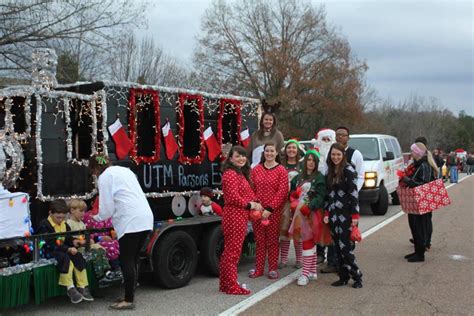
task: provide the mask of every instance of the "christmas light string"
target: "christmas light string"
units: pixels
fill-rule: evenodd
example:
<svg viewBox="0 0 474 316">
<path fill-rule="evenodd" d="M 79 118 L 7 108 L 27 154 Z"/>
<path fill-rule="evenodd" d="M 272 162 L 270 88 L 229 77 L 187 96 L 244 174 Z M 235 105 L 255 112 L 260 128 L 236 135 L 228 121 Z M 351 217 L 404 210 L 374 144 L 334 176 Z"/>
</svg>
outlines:
<svg viewBox="0 0 474 316">
<path fill-rule="evenodd" d="M 142 162 L 149 164 L 159 161 L 160 157 L 160 139 L 161 135 L 160 120 L 160 111 L 159 92 L 154 90 L 135 89 L 130 89 L 129 102 L 129 131 L 133 147 L 130 155 L 137 165 Z M 154 125 L 153 127 L 155 131 L 154 142 L 153 156 L 138 156 L 138 145 L 139 139 L 137 129 L 138 120 L 137 115 L 146 105 L 145 104 L 153 106 L 154 116 Z M 137 96 L 139 99 L 139 103 L 136 102 Z"/>
<path fill-rule="evenodd" d="M 178 146 L 179 156 L 178 161 L 183 164 L 201 164 L 205 157 L 205 148 L 203 132 L 204 132 L 204 122 L 203 99 L 201 95 L 194 95 L 185 93 L 181 93 L 179 96 L 179 103 L 176 109 L 178 117 L 177 123 L 178 127 Z M 184 153 L 184 143 L 185 125 L 184 108 L 186 107 L 191 107 L 190 111 L 196 113 L 198 117 L 198 129 L 195 131 L 199 133 L 199 149 L 195 156 L 186 156 Z"/>
</svg>

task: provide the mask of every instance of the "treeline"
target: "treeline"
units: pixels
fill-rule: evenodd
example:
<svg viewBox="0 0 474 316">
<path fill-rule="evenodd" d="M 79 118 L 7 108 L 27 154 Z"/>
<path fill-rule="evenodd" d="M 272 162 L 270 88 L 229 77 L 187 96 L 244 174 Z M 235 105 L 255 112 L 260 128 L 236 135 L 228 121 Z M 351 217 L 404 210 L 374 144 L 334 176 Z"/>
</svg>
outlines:
<svg viewBox="0 0 474 316">
<path fill-rule="evenodd" d="M 428 140 L 428 145 L 430 149 L 439 148 L 445 152 L 449 152 L 458 148 L 462 148 L 470 152 L 474 152 L 474 117 L 468 115 L 462 110 L 457 117 L 450 111 L 440 105 L 437 99 L 417 96 L 412 96 L 403 102 L 395 104 L 388 100 L 379 105 L 366 110 L 362 120 L 356 124 L 352 124 L 353 133 L 376 133 L 393 135 L 398 138 L 403 151 L 409 151 L 409 147 L 418 136 L 425 136 Z"/>
</svg>

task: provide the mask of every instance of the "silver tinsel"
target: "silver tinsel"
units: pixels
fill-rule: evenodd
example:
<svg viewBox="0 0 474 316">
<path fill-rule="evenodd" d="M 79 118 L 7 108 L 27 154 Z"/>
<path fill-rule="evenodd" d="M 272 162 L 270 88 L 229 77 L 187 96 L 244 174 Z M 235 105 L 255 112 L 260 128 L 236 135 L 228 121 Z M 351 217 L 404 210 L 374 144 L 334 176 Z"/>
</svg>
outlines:
<svg viewBox="0 0 474 316">
<path fill-rule="evenodd" d="M 0 179 L 2 183 L 5 188 L 10 188 L 14 187 L 16 183 L 19 178 L 24 162 L 24 157 L 22 148 L 18 141 L 12 136 L 7 134 L 6 135 L 4 131 L 0 131 Z"/>
<path fill-rule="evenodd" d="M 32 54 L 32 84 L 36 89 L 49 91 L 57 86 L 56 73 L 56 69 L 58 57 L 54 49 L 43 48 L 39 48 L 34 50 Z"/>
</svg>

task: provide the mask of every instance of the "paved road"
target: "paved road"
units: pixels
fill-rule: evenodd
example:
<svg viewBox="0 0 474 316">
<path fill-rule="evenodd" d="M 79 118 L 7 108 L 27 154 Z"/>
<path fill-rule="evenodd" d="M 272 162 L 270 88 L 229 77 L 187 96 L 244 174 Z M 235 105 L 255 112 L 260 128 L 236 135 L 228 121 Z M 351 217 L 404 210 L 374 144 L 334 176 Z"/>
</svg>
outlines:
<svg viewBox="0 0 474 316">
<path fill-rule="evenodd" d="M 136 299 L 137 307 L 135 314 L 146 315 L 176 314 L 183 315 L 215 315 L 227 310 L 248 297 L 223 295 L 218 292 L 218 279 L 198 273 L 189 285 L 183 288 L 174 290 L 165 290 L 147 283 L 145 279 L 138 290 Z M 365 275 L 365 288 L 356 293 L 352 288 L 342 289 L 350 297 L 360 297 L 369 303 L 374 290 L 374 286 L 377 282 L 373 274 L 390 275 L 393 268 L 389 265 L 393 263 L 405 264 L 399 257 L 410 251 L 407 241 L 408 235 L 405 215 L 386 228 L 388 232 L 394 224 L 401 227 L 395 238 L 391 235 L 390 246 L 386 247 L 386 243 L 382 241 L 386 229 L 381 233 L 376 233 L 363 242 L 356 252 Z M 47 314 L 56 315 L 67 313 L 90 315 L 105 315 L 112 314 L 107 308 L 111 301 L 123 294 L 121 288 L 109 288 L 103 290 L 93 303 L 85 302 L 75 305 L 70 304 L 65 297 L 51 299 L 39 306 L 30 305 L 7 311 L 8 314 L 14 314 L 43 315 Z M 317 297 L 330 297 L 337 293 L 328 284 L 335 279 L 336 275 L 320 275 L 320 279 L 305 290 L 292 284 L 247 311 L 252 314 L 277 314 L 285 312 L 284 307 L 288 305 L 287 296 L 295 297 L 293 292 L 301 294 L 308 294 L 308 300 Z M 274 283 L 266 278 L 250 279 L 246 276 L 248 271 L 252 266 L 252 260 L 243 260 L 239 268 L 240 281 L 248 284 L 253 293 L 258 293 Z M 363 232 L 400 212 L 399 206 L 390 206 L 388 213 L 384 216 L 372 216 L 368 210 L 362 210 L 361 228 Z M 450 193 L 457 205 L 469 196 L 472 211 L 472 194 L 463 194 L 453 193 L 465 187 L 472 189 L 473 179 L 469 179 L 452 188 Z M 383 298 L 390 304 L 390 292 L 396 294 L 398 285 L 387 285 L 388 292 L 384 291 Z M 306 306 L 303 300 L 295 299 L 295 304 L 308 307 L 306 313 L 313 314 L 318 311 L 311 306 L 320 306 L 315 303 Z M 442 236 L 438 231 L 438 213 L 434 218 L 435 224 L 435 245 L 443 244 L 438 240 Z M 435 260 L 439 250 L 435 248 L 429 255 L 428 263 Z M 282 277 L 294 272 L 294 268 L 287 268 L 282 271 Z M 338 309 L 325 310 L 328 314 L 338 312 Z M 268 309 L 274 305 L 284 309 Z M 321 304 L 326 305 L 329 301 L 323 299 Z M 447 209 L 439 214 L 449 214 Z M 274 297 L 279 298 L 279 302 L 273 301 Z M 290 258 L 294 258 L 294 254 L 290 252 Z M 463 222 L 472 224 L 472 220 Z M 408 279 L 416 275 L 410 274 Z M 468 258 L 473 258 L 471 252 Z M 435 281 L 440 277 L 434 276 Z M 472 233 L 469 240 L 472 242 Z M 290 309 L 291 314 L 295 313 Z"/>
<path fill-rule="evenodd" d="M 413 251 L 413 247 L 408 243 L 409 231 L 406 216 L 402 216 L 367 238 L 360 246 L 356 253 L 360 266 L 364 273 L 364 288 L 355 290 L 349 286 L 334 288 L 329 284 L 338 279 L 336 275 L 320 275 L 319 279 L 306 288 L 299 287 L 293 283 L 245 311 L 242 315 L 302 315 L 307 314 L 338 315 L 439 315 L 443 314 L 470 315 L 474 313 L 473 279 L 474 265 L 473 229 L 474 177 L 470 177 L 463 182 L 452 187 L 449 192 L 453 201 L 452 205 L 433 213 L 434 230 L 432 250 L 426 254 L 426 261 L 422 263 L 408 263 L 402 256 Z"/>
</svg>

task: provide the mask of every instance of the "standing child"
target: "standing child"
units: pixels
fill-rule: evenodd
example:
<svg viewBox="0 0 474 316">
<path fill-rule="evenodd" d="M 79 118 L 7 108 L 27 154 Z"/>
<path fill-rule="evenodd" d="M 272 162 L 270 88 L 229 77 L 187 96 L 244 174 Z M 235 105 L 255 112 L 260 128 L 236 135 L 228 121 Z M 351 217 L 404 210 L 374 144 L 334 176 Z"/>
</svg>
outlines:
<svg viewBox="0 0 474 316">
<path fill-rule="evenodd" d="M 48 240 L 43 247 L 43 251 L 47 257 L 56 259 L 57 263 L 57 267 L 60 273 L 59 281 L 59 285 L 67 287 L 67 294 L 73 303 L 78 303 L 83 300 L 92 301 L 94 300 L 89 291 L 85 260 L 74 245 L 72 238 L 68 236 Z M 38 234 L 51 233 L 62 233 L 71 231 L 69 225 L 65 222 L 65 218 L 68 211 L 67 205 L 64 200 L 56 200 L 51 202 L 49 214 L 48 218 L 41 221 L 37 232 Z M 77 287 L 75 287 L 73 279 L 73 274 L 76 280 Z"/>
<path fill-rule="evenodd" d="M 338 265 L 339 280 L 330 284 L 333 286 L 339 286 L 346 285 L 351 276 L 354 281 L 352 288 L 362 288 L 362 273 L 357 264 L 354 252 L 355 246 L 355 242 L 351 240 L 350 236 L 354 226 L 357 226 L 359 221 L 358 184 L 357 174 L 355 170 L 347 159 L 345 147 L 341 143 L 336 143 L 331 146 L 327 162 L 328 166 L 327 187 L 328 191 L 327 200 L 327 210 L 323 221 L 330 224 L 331 232 L 335 247 Z"/>
<path fill-rule="evenodd" d="M 97 279 L 101 279 L 110 268 L 110 265 L 106 256 L 106 252 L 104 248 L 98 244 L 95 243 L 94 239 L 90 239 L 90 256 L 92 260 L 95 274 Z M 83 221 L 85 212 L 87 208 L 86 203 L 82 200 L 76 199 L 72 199 L 69 203 L 70 218 L 65 222 L 68 224 L 72 231 L 79 231 L 88 229 Z M 81 254 L 85 253 L 86 237 L 82 234 L 73 236 L 73 243 Z"/>
<path fill-rule="evenodd" d="M 246 155 L 246 150 L 240 146 L 233 146 L 222 168 L 222 187 L 224 199 L 224 206 L 222 220 L 222 229 L 224 237 L 224 250 L 220 261 L 219 290 L 227 294 L 234 295 L 247 295 L 251 293 L 244 285 L 240 285 L 237 281 L 238 276 L 237 272 L 237 268 L 241 253 L 243 244 L 247 230 L 247 223 L 250 209 L 261 211 L 262 207 L 260 203 L 255 202 L 255 196 L 249 182 L 250 167 Z"/>
<path fill-rule="evenodd" d="M 290 209 L 290 202 L 288 198 L 282 210 L 280 233 L 280 259 L 279 268 L 284 268 L 287 264 L 291 238 L 290 237 L 288 231 L 294 214 Z M 295 139 L 291 139 L 286 142 L 283 154 L 283 159 L 282 164 L 286 167 L 288 174 L 288 179 L 290 185 L 292 179 L 298 175 L 300 168 L 299 142 Z M 296 258 L 295 268 L 302 268 L 302 244 L 301 240 L 293 239 Z"/>
<path fill-rule="evenodd" d="M 289 234 L 295 239 L 302 240 L 303 252 L 303 270 L 297 281 L 297 285 L 305 286 L 312 280 L 317 279 L 317 265 L 315 241 L 315 234 L 314 234 L 316 219 L 316 212 L 322 212 L 326 191 L 325 177 L 318 171 L 319 154 L 316 150 L 310 149 L 305 154 L 303 162 L 303 166 L 298 176 L 294 178 L 291 183 L 291 196 L 297 199 L 293 206 L 294 214 L 292 223 L 289 229 Z"/>
<path fill-rule="evenodd" d="M 268 257 L 268 278 L 276 280 L 279 276 L 278 270 L 279 238 L 280 223 L 283 206 L 287 198 L 289 189 L 288 184 L 288 177 L 286 168 L 281 165 L 275 143 L 268 143 L 264 145 L 264 149 L 260 163 L 251 171 L 251 181 L 254 187 L 255 194 L 264 209 L 261 220 L 253 221 L 253 230 L 255 235 L 256 245 L 256 261 L 255 268 L 249 271 L 249 277 L 255 278 L 263 275 L 267 255 Z"/>
</svg>

